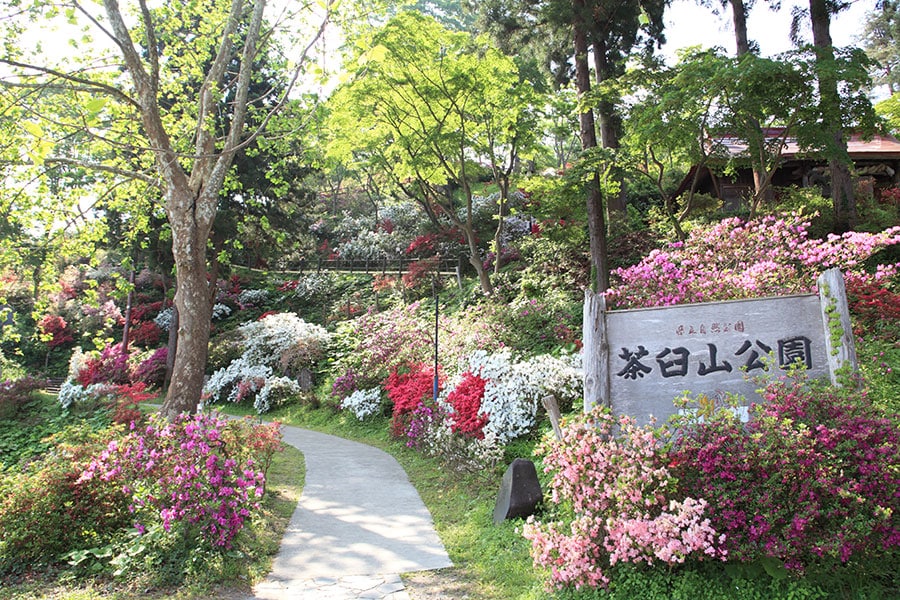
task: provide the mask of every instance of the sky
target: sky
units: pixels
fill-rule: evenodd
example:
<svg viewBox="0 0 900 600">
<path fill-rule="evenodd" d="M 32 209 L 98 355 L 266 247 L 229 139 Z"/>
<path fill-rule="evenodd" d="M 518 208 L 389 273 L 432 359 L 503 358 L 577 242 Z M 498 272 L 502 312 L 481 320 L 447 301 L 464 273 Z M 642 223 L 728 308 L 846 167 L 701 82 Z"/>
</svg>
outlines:
<svg viewBox="0 0 900 600">
<path fill-rule="evenodd" d="M 677 49 L 700 44 L 705 47 L 722 46 L 730 54 L 734 54 L 735 46 L 729 11 L 719 16 L 714 15 L 710 9 L 700 6 L 697 0 L 674 0 L 664 17 L 667 41 L 663 51 L 667 57 L 674 57 Z M 781 10 L 777 13 L 769 10 L 769 3 L 764 0 L 757 0 L 748 20 L 749 37 L 759 43 L 762 55 L 771 56 L 790 49 L 789 32 L 791 17 L 791 7 L 796 5 L 808 7 L 808 3 L 795 0 L 783 0 Z M 866 15 L 874 9 L 876 0 L 854 0 L 849 8 L 832 18 L 831 30 L 834 46 L 858 45 L 857 39 L 862 33 Z M 806 39 L 812 41 L 807 27 Z M 711 0 L 715 5 L 719 0 Z"/>
</svg>

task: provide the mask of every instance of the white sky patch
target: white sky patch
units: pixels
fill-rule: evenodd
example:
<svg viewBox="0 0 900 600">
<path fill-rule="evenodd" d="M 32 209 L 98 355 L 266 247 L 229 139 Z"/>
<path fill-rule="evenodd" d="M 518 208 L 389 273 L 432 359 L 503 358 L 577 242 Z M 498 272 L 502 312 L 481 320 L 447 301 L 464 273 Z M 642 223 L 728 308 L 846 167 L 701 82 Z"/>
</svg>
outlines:
<svg viewBox="0 0 900 600">
<path fill-rule="evenodd" d="M 662 51 L 669 60 L 673 59 L 677 50 L 697 45 L 707 48 L 721 46 L 730 54 L 735 54 L 735 43 L 731 20 L 730 6 L 719 10 L 719 15 L 713 14 L 712 10 L 698 5 L 697 0 L 674 0 L 664 16 L 666 42 Z M 772 56 L 792 49 L 789 35 L 792 6 L 808 7 L 808 3 L 789 0 L 782 3 L 781 11 L 773 12 L 765 0 L 756 0 L 747 22 L 750 39 L 759 43 L 762 56 Z M 858 45 L 858 39 L 862 34 L 867 14 L 875 9 L 875 0 L 855 0 L 848 9 L 832 17 L 831 30 L 834 45 L 838 47 Z M 811 43 L 811 35 L 808 25 L 804 31 L 804 38 Z"/>
</svg>

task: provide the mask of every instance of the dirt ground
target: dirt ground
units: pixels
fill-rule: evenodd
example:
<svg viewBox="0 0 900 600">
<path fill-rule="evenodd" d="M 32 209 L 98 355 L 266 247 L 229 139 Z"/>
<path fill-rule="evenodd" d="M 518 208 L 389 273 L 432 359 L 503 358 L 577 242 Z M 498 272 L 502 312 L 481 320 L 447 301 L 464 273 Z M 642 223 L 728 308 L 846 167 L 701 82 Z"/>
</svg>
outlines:
<svg viewBox="0 0 900 600">
<path fill-rule="evenodd" d="M 473 600 L 477 598 L 477 587 L 474 582 L 458 570 L 452 567 L 445 569 L 406 574 L 402 577 L 406 590 L 412 600 Z"/>
</svg>

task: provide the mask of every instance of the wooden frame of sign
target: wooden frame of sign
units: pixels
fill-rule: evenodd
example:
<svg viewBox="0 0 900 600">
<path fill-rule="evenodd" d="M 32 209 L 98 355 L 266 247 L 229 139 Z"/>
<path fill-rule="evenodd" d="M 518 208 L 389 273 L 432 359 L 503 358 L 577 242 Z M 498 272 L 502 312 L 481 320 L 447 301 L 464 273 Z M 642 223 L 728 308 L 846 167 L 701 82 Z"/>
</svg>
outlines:
<svg viewBox="0 0 900 600">
<path fill-rule="evenodd" d="M 856 371 L 857 363 L 843 277 L 839 270 L 831 269 L 818 278 L 818 294 L 812 294 L 672 306 L 649 309 L 606 311 L 604 295 L 586 291 L 583 324 L 584 407 L 587 412 L 598 403 L 608 405 L 614 413 L 631 415 L 640 423 L 648 423 L 653 416 L 660 423 L 677 411 L 672 401 L 686 393 L 715 401 L 729 394 L 743 396 L 745 406 L 760 400 L 753 377 L 794 364 L 802 364 L 811 378 L 829 377 L 832 384 L 838 385 L 838 374 L 848 367 Z"/>
</svg>

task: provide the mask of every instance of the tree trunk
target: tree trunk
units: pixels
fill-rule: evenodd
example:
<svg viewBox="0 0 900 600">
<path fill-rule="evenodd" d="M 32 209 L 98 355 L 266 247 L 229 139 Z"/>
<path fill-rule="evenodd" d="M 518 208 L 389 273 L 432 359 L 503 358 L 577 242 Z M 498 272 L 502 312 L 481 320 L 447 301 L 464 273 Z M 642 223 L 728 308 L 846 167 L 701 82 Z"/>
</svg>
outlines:
<svg viewBox="0 0 900 600">
<path fill-rule="evenodd" d="M 751 166 L 754 185 L 754 195 L 751 201 L 751 215 L 755 215 L 761 203 L 766 199 L 770 198 L 771 194 L 768 185 L 769 179 L 766 175 L 765 146 L 766 138 L 759 121 L 751 118 L 751 122 L 758 134 L 756 140 L 747 140 L 754 146 L 751 155 L 759 158 L 755 160 L 751 159 Z M 747 8 L 743 0 L 730 0 L 732 11 L 737 56 L 741 57 L 751 53 L 746 20 Z"/>
<path fill-rule="evenodd" d="M 505 224 L 504 220 L 508 213 L 509 177 L 506 173 L 499 173 L 500 169 L 494 169 L 496 179 L 500 189 L 500 195 L 498 203 L 498 222 L 494 237 L 495 258 L 493 272 L 495 275 L 499 273 L 501 268 L 500 259 L 502 248 L 502 239 L 505 228 Z"/>
<path fill-rule="evenodd" d="M 134 290 L 133 292 L 135 275 L 133 267 L 130 272 L 129 282 L 130 286 L 127 296 L 122 340 L 122 351 L 127 356 L 130 341 L 131 319 L 133 304 Z"/>
<path fill-rule="evenodd" d="M 810 15 L 816 56 L 818 85 L 822 126 L 830 134 L 833 145 L 829 152 L 829 167 L 831 178 L 831 192 L 834 214 L 833 229 L 837 232 L 846 232 L 856 225 L 856 202 L 853 188 L 846 142 L 843 135 L 838 83 L 833 70 L 834 52 L 830 30 L 830 15 L 828 0 L 810 0 Z"/>
<path fill-rule="evenodd" d="M 202 393 L 208 348 L 211 318 L 210 290 L 205 249 L 208 232 L 198 232 L 191 219 L 175 218 L 170 214 L 172 225 L 173 250 L 176 267 L 176 282 L 175 305 L 178 316 L 177 345 L 174 358 L 172 378 L 160 413 L 170 418 L 185 412 L 191 413 L 195 412 Z M 202 253 L 196 250 L 202 248 Z"/>
<path fill-rule="evenodd" d="M 746 7 L 743 0 L 730 0 L 733 15 L 733 19 L 736 47 L 736 53 L 739 57 L 750 53 L 750 49 L 746 19 Z"/>
<path fill-rule="evenodd" d="M 603 293 L 609 288 L 608 281 L 606 230 L 603 207 L 603 199 L 600 186 L 599 175 L 595 174 L 587 185 L 587 209 L 593 284 L 597 293 Z M 588 62 L 588 47 L 584 22 L 580 20 L 587 14 L 584 0 L 576 0 L 573 28 L 576 74 L 576 86 L 579 97 L 583 97 L 590 92 L 590 74 Z M 579 115 L 582 149 L 586 150 L 597 147 L 597 140 L 593 112 L 589 107 Z"/>
<path fill-rule="evenodd" d="M 598 114 L 600 137 L 600 144 L 602 148 L 616 149 L 620 146 L 619 142 L 621 126 L 621 120 L 615 110 L 614 104 L 606 100 L 601 100 L 598 105 Z M 624 183 L 624 173 L 613 165 L 611 175 L 619 184 L 619 194 L 607 196 L 606 201 L 606 222 L 611 228 L 616 220 L 625 219 L 627 215 L 626 198 L 626 191 Z M 597 39 L 593 44 L 593 51 L 596 75 L 598 84 L 616 77 L 613 65 L 609 62 L 605 43 Z"/>
</svg>

